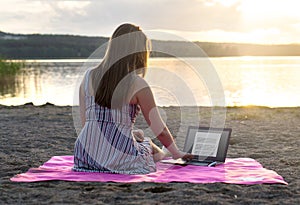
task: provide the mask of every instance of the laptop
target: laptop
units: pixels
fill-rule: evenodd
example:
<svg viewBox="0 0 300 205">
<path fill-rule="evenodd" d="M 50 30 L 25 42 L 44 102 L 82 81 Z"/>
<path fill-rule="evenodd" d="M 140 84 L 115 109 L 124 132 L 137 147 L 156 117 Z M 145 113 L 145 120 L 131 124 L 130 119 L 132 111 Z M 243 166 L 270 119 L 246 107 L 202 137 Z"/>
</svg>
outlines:
<svg viewBox="0 0 300 205">
<path fill-rule="evenodd" d="M 195 157 L 189 161 L 185 161 L 181 159 L 174 160 L 172 159 L 165 159 L 160 162 L 167 163 L 185 165 L 189 165 L 189 164 L 193 165 L 204 166 L 215 166 L 219 164 L 224 163 L 226 158 L 229 144 L 229 140 L 231 135 L 232 129 L 230 128 L 219 128 L 203 127 L 199 127 L 189 126 L 188 131 L 185 142 L 183 151 L 187 153 L 192 153 Z"/>
</svg>

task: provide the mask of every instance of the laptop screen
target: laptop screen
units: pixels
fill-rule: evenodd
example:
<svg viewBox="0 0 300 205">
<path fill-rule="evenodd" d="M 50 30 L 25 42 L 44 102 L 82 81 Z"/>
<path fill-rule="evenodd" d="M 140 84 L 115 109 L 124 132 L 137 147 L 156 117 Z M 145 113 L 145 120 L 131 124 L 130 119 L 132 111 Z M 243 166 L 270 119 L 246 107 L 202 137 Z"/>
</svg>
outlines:
<svg viewBox="0 0 300 205">
<path fill-rule="evenodd" d="M 188 133 L 185 141 L 184 150 L 182 151 L 196 155 L 199 161 L 211 161 L 224 162 L 226 157 L 229 144 L 229 141 L 232 129 L 228 128 L 217 128 L 203 127 L 199 127 L 189 126 Z"/>
</svg>

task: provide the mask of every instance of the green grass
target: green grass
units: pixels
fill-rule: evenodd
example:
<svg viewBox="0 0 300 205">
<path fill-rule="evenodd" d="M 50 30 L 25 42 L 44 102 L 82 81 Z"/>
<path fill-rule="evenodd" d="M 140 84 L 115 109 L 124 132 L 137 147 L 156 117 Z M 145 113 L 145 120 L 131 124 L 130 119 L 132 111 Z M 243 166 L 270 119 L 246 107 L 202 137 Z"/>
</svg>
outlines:
<svg viewBox="0 0 300 205">
<path fill-rule="evenodd" d="M 20 69 L 24 67 L 25 65 L 26 64 L 22 61 L 18 62 L 13 62 L 12 60 L 8 60 L 1 58 L 0 59 L 0 74 L 3 75 L 14 75 L 20 71 Z"/>
</svg>

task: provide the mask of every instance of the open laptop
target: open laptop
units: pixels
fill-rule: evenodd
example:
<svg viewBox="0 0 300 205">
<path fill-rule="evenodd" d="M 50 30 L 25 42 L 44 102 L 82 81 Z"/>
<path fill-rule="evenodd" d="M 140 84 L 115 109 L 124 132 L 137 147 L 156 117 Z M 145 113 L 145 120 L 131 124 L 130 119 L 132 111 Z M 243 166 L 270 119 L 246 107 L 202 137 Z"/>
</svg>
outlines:
<svg viewBox="0 0 300 205">
<path fill-rule="evenodd" d="M 226 157 L 229 144 L 229 141 L 232 130 L 231 128 L 219 128 L 203 127 L 199 127 L 189 126 L 187 134 L 183 151 L 187 153 L 191 153 L 196 156 L 190 161 L 185 161 L 181 159 L 174 160 L 170 159 L 162 160 L 163 163 L 168 163 L 186 165 L 190 164 L 194 165 L 205 166 L 216 166 L 217 164 L 224 163 Z"/>
</svg>

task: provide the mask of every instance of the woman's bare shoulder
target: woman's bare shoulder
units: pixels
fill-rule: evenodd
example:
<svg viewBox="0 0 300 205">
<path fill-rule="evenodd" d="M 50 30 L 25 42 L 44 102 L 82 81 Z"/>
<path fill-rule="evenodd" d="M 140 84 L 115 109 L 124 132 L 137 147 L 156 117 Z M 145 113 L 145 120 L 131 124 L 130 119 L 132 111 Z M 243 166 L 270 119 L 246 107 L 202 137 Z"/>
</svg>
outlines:
<svg viewBox="0 0 300 205">
<path fill-rule="evenodd" d="M 134 104 L 135 104 L 140 102 L 140 98 L 145 98 L 146 93 L 150 94 L 151 92 L 150 86 L 149 85 L 145 79 L 137 75 L 134 81 L 134 85 L 132 90 L 133 96 L 131 99 L 131 103 Z"/>
<path fill-rule="evenodd" d="M 148 88 L 150 87 L 147 81 L 143 78 L 139 76 L 137 76 L 134 83 L 135 87 L 135 88 L 139 90 L 144 88 Z"/>
<path fill-rule="evenodd" d="M 96 75 L 95 74 L 98 70 L 98 68 L 96 67 L 91 67 L 93 68 L 88 68 L 90 69 L 86 70 L 90 72 L 90 76 Z"/>
</svg>

